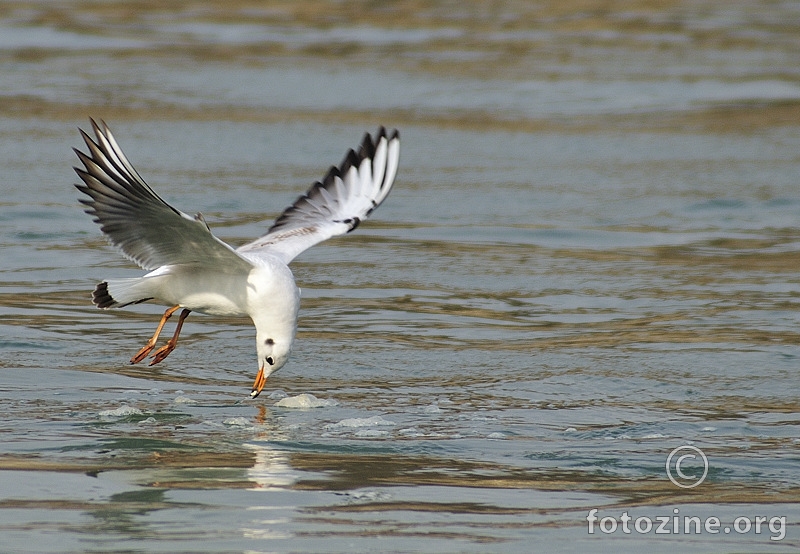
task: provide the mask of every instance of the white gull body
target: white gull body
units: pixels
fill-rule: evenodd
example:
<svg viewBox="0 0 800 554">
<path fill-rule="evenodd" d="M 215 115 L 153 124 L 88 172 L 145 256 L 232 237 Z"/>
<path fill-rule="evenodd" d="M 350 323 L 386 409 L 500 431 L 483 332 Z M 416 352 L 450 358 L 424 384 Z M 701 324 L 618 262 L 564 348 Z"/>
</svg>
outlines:
<svg viewBox="0 0 800 554">
<path fill-rule="evenodd" d="M 74 168 L 83 183 L 75 186 L 90 198 L 80 199 L 107 237 L 127 257 L 150 272 L 139 278 L 108 280 L 97 284 L 92 301 L 101 309 L 117 308 L 150 300 L 169 306 L 152 338 L 130 361 L 135 364 L 150 354 L 166 321 L 178 308 L 182 310 L 175 333 L 168 343 L 153 354 L 152 365 L 161 361 L 175 348 L 182 324 L 191 311 L 224 316 L 249 316 L 255 325 L 258 373 L 250 395 L 255 398 L 261 392 L 268 376 L 282 367 L 289 357 L 296 332 L 300 293 L 288 264 L 304 250 L 331 237 L 352 231 L 386 198 L 393 184 L 399 162 L 399 133 L 381 128 L 374 137 L 366 134 L 358 151 L 350 150 L 338 167 L 331 167 L 324 179 L 316 183 L 278 218 L 263 237 L 235 249 L 213 235 L 200 214 L 193 217 L 170 206 L 149 187 L 129 162 L 106 125 L 91 121 L 96 140 L 81 130 L 89 154 L 75 150 L 85 168 Z"/>
</svg>

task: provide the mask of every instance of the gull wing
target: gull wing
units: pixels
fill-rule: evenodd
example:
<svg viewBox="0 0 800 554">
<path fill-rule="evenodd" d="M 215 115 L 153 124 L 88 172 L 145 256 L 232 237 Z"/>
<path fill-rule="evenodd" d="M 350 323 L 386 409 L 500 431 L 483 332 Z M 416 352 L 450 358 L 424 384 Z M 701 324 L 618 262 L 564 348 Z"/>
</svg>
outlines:
<svg viewBox="0 0 800 554">
<path fill-rule="evenodd" d="M 83 198 L 79 201 L 87 206 L 86 212 L 93 216 L 95 222 L 100 224 L 102 231 L 123 254 L 144 269 L 151 270 L 167 265 L 191 265 L 211 267 L 226 271 L 249 271 L 253 266 L 229 246 L 213 235 L 200 214 L 192 217 L 170 206 L 149 187 L 127 159 L 104 122 L 99 125 L 91 119 L 96 141 L 82 130 L 80 131 L 90 154 L 74 149 L 85 168 L 73 168 L 84 183 L 75 187 L 90 198 Z"/>
<path fill-rule="evenodd" d="M 345 234 L 353 230 L 381 204 L 391 190 L 398 166 L 400 137 L 397 130 L 388 132 L 382 126 L 375 136 L 365 135 L 358 151 L 350 150 L 338 167 L 331 167 L 325 178 L 311 186 L 307 193 L 296 200 L 275 222 L 266 235 L 237 249 L 244 257 L 256 259 L 264 255 L 278 257 L 287 264 L 299 254 L 314 245 L 334 236 Z"/>
</svg>

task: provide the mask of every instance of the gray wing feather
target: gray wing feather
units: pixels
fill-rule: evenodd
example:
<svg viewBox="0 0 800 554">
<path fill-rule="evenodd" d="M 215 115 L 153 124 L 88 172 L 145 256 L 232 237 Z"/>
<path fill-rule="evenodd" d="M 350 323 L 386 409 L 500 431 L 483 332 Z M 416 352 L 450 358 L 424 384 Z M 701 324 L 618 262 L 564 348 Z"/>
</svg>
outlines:
<svg viewBox="0 0 800 554">
<path fill-rule="evenodd" d="M 277 256 L 287 263 L 308 248 L 331 237 L 352 231 L 382 203 L 391 190 L 398 167 L 400 138 L 397 130 L 388 132 L 381 126 L 374 138 L 366 133 L 358 151 L 350 150 L 338 167 L 331 167 L 324 179 L 313 184 L 306 194 L 299 198 L 279 216 L 266 235 L 236 250 L 247 258 L 257 258 L 262 255 Z"/>
<path fill-rule="evenodd" d="M 91 120 L 96 141 L 81 131 L 89 154 L 74 149 L 85 168 L 73 168 L 84 183 L 75 186 L 88 197 L 79 200 L 87 207 L 86 211 L 101 225 L 101 230 L 124 255 L 145 269 L 150 270 L 167 265 L 187 265 L 208 266 L 230 271 L 247 270 L 253 266 L 229 246 L 215 237 L 200 216 L 192 217 L 170 206 L 149 187 L 127 159 L 104 122 L 99 125 Z"/>
</svg>

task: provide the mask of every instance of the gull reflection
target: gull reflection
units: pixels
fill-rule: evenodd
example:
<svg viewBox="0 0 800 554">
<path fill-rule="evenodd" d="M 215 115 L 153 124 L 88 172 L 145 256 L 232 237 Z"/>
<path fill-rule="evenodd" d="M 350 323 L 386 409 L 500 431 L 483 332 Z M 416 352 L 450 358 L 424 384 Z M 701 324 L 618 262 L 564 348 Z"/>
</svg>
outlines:
<svg viewBox="0 0 800 554">
<path fill-rule="evenodd" d="M 267 444 L 248 443 L 244 445 L 255 452 L 255 462 L 252 468 L 247 470 L 248 478 L 255 483 L 251 490 L 272 490 L 289 487 L 299 479 L 299 472 L 291 468 L 289 461 L 289 457 L 285 451 L 279 450 Z"/>
</svg>

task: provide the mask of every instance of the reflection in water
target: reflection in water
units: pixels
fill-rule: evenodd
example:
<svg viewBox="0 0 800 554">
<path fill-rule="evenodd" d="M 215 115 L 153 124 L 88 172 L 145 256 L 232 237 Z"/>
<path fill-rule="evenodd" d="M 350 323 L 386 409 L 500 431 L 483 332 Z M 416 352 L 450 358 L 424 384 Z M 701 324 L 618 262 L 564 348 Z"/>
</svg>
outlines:
<svg viewBox="0 0 800 554">
<path fill-rule="evenodd" d="M 140 538 L 149 537 L 152 533 L 145 520 L 147 515 L 171 506 L 165 500 L 165 491 L 160 489 L 149 489 L 124 492 L 111 495 L 107 502 L 97 508 L 88 510 L 88 514 L 97 520 L 95 526 L 95 532 L 99 534 L 117 535 L 128 538 Z"/>
<path fill-rule="evenodd" d="M 294 484 L 299 477 L 300 473 L 290 465 L 290 459 L 286 452 L 278 450 L 268 445 L 261 443 L 247 443 L 245 447 L 255 452 L 255 463 L 247 472 L 248 478 L 255 483 L 252 490 L 271 490 L 282 487 L 288 487 Z"/>
</svg>

